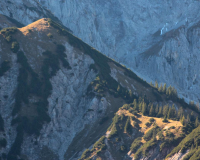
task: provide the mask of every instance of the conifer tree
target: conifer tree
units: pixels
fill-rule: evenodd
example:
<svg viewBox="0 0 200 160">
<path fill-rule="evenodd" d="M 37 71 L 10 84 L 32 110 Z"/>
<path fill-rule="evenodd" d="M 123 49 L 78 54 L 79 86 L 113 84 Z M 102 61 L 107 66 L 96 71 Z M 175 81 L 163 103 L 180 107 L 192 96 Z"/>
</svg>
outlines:
<svg viewBox="0 0 200 160">
<path fill-rule="evenodd" d="M 129 98 L 132 99 L 133 95 L 131 90 L 129 90 Z"/>
<path fill-rule="evenodd" d="M 155 115 L 157 115 L 159 111 L 159 108 L 157 103 L 155 110 Z"/>
<path fill-rule="evenodd" d="M 188 124 L 191 120 L 190 121 L 190 117 L 191 116 L 187 115 L 187 122 Z"/>
<path fill-rule="evenodd" d="M 162 107 L 163 106 L 159 107 L 159 111 L 157 115 L 157 117 L 162 117 L 163 115 L 163 111 Z"/>
<path fill-rule="evenodd" d="M 143 102 L 142 105 L 142 114 L 145 115 L 147 114 L 147 107 L 145 102 Z"/>
<path fill-rule="evenodd" d="M 173 86 L 172 89 L 172 96 L 175 97 L 179 97 L 177 95 L 177 91 Z"/>
<path fill-rule="evenodd" d="M 132 107 L 136 110 L 138 110 L 138 106 L 137 101 L 138 100 L 134 99 L 133 104 L 134 107 Z"/>
<path fill-rule="evenodd" d="M 195 122 L 195 127 L 198 127 L 199 125 L 199 121 L 197 116 Z"/>
<path fill-rule="evenodd" d="M 167 106 L 166 104 L 163 109 L 163 115 L 166 116 L 167 116 L 169 108 L 168 104 Z"/>
<path fill-rule="evenodd" d="M 158 88 L 158 83 L 159 82 L 155 81 L 155 88 L 159 89 Z"/>
<path fill-rule="evenodd" d="M 125 92 L 124 98 L 127 99 L 129 96 L 129 91 L 127 89 Z"/>
<path fill-rule="evenodd" d="M 128 118 L 125 125 L 124 130 L 125 133 L 128 133 L 130 130 L 131 125 L 130 122 L 130 117 L 128 117 Z"/>
<path fill-rule="evenodd" d="M 181 119 L 182 126 L 183 125 L 185 125 L 185 119 L 184 114 Z"/>
<path fill-rule="evenodd" d="M 170 113 L 170 118 L 177 118 L 176 114 L 176 110 L 174 105 L 173 103 Z"/>
<path fill-rule="evenodd" d="M 143 102 L 140 102 L 139 105 L 139 111 L 143 112 L 142 111 L 142 106 Z"/>
<path fill-rule="evenodd" d="M 154 141 L 158 140 L 156 138 L 156 129 L 154 129 L 153 132 L 153 141 Z"/>
<path fill-rule="evenodd" d="M 172 108 L 169 108 L 168 114 L 167 115 L 168 119 L 174 118 L 173 117 L 173 113 Z"/>
<path fill-rule="evenodd" d="M 155 114 L 155 112 L 153 104 L 151 104 L 149 114 L 149 116 L 154 116 Z"/>
<path fill-rule="evenodd" d="M 199 112 L 199 109 L 200 111 L 199 102 L 197 102 L 196 107 Z"/>
<path fill-rule="evenodd" d="M 158 89 L 159 92 L 162 92 L 163 90 L 163 88 L 162 83 Z"/>
<path fill-rule="evenodd" d="M 161 92 L 166 93 L 166 82 L 163 87 L 163 91 Z"/>
<path fill-rule="evenodd" d="M 194 145 L 192 143 L 191 150 L 195 149 L 194 148 Z"/>
<path fill-rule="evenodd" d="M 193 121 L 194 123 L 195 119 L 194 112 L 192 110 L 191 115 L 191 121 Z"/>
<path fill-rule="evenodd" d="M 142 97 L 139 97 L 138 102 L 139 103 L 143 102 L 143 101 Z"/>
<path fill-rule="evenodd" d="M 198 149 L 198 141 L 196 141 L 196 147 L 194 148 Z"/>
<path fill-rule="evenodd" d="M 164 116 L 163 122 L 168 122 L 167 118 L 168 117 Z"/>
<path fill-rule="evenodd" d="M 172 95 L 172 89 L 171 85 L 167 88 L 166 93 L 169 97 Z"/>
<path fill-rule="evenodd" d="M 180 119 L 182 118 L 183 114 L 183 108 L 181 108 L 183 107 L 179 108 L 177 118 Z"/>
</svg>

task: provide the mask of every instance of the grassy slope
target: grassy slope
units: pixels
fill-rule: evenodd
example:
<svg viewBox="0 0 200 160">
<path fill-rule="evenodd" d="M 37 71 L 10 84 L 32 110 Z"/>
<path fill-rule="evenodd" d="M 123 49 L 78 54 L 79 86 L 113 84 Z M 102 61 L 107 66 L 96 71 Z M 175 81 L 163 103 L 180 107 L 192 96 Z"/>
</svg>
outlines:
<svg viewBox="0 0 200 160">
<path fill-rule="evenodd" d="M 146 156 L 144 157 L 151 155 L 147 152 L 157 147 L 161 151 L 158 151 L 162 153 L 161 144 L 167 140 L 172 139 L 178 139 L 178 138 L 182 132 L 182 124 L 178 121 L 171 120 L 167 123 L 162 122 L 163 118 L 154 118 L 154 123 L 149 120 L 153 117 L 144 116 L 140 114 L 135 115 L 126 109 L 122 107 L 118 111 L 113 119 L 113 122 L 105 134 L 106 138 L 104 139 L 103 144 L 107 144 L 102 149 L 102 145 L 98 146 L 99 141 L 97 141 L 91 150 L 86 153 L 83 153 L 81 160 L 86 159 L 92 159 L 93 157 L 97 157 L 103 159 L 108 159 L 105 155 L 106 151 L 110 152 L 110 153 L 115 160 L 120 160 L 126 157 L 128 152 L 129 152 L 130 157 L 135 157 L 137 160 L 141 156 Z M 156 137 L 153 141 L 153 131 L 156 127 Z M 130 125 L 131 126 L 127 127 L 126 123 L 130 120 Z M 145 124 L 147 122 L 150 122 L 150 125 L 148 128 Z M 170 134 L 173 134 L 173 137 L 170 137 Z M 114 126 L 116 127 L 115 131 L 114 131 Z M 171 144 L 171 148 L 174 146 Z M 128 129 L 125 130 L 126 126 Z M 135 124 L 137 122 L 138 126 Z M 137 138 L 142 137 L 139 139 Z M 123 149 L 124 146 L 124 151 Z"/>
<path fill-rule="evenodd" d="M 191 153 L 195 154 L 199 153 L 198 147 L 200 144 L 200 125 L 199 127 L 193 130 L 190 134 L 185 137 L 177 147 L 172 150 L 172 152 L 167 156 L 169 157 L 180 151 L 184 152 L 188 150 L 193 149 L 190 153 L 193 152 Z M 190 159 L 193 160 L 195 159 Z"/>
</svg>

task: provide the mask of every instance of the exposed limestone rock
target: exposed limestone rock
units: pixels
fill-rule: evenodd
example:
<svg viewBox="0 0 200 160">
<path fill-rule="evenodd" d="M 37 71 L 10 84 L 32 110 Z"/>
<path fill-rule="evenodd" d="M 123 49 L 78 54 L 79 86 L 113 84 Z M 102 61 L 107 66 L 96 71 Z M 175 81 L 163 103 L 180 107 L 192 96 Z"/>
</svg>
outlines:
<svg viewBox="0 0 200 160">
<path fill-rule="evenodd" d="M 16 128 L 11 126 L 12 116 L 12 109 L 15 102 L 14 96 L 16 95 L 14 93 L 17 86 L 17 82 L 18 72 L 19 66 L 16 61 L 16 55 L 13 55 L 10 62 L 12 65 L 9 71 L 5 73 L 1 78 L 0 76 L 0 112 L 2 117 L 4 121 L 4 132 L 0 132 L 0 138 L 5 138 L 7 141 L 7 147 L 0 150 L 1 155 L 3 153 L 7 153 L 10 149 L 11 146 L 15 139 L 16 134 L 15 129 Z"/>
</svg>

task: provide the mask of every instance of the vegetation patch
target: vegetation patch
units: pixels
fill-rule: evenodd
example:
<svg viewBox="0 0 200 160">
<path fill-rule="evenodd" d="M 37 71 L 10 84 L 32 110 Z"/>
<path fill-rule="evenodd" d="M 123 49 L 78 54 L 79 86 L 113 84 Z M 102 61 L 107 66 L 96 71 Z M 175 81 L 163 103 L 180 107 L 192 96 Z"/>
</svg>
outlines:
<svg viewBox="0 0 200 160">
<path fill-rule="evenodd" d="M 175 146 L 184 138 L 180 136 L 177 136 L 175 139 L 174 136 L 168 136 L 169 137 L 165 137 L 165 140 L 163 136 L 163 139 L 161 138 L 159 139 L 162 139 L 163 141 L 160 146 L 160 150 L 161 152 L 164 148 L 173 147 L 171 146 Z"/>
<path fill-rule="evenodd" d="M 13 41 L 15 42 L 12 42 L 11 48 L 12 52 L 17 53 L 20 47 L 18 42 L 17 41 Z"/>
<path fill-rule="evenodd" d="M 49 39 L 52 39 L 53 37 L 54 36 L 50 33 L 47 34 L 47 35 Z"/>
<path fill-rule="evenodd" d="M 180 107 L 177 111 L 174 105 L 170 106 L 166 104 L 163 106 L 159 106 L 155 103 L 149 102 L 146 98 L 139 97 L 138 99 L 134 99 L 132 103 L 128 104 L 124 104 L 119 110 L 114 117 L 110 126 L 107 131 L 108 137 L 108 142 L 111 148 L 107 148 L 113 157 L 123 155 L 129 151 L 134 154 L 134 158 L 137 159 L 148 156 L 150 150 L 156 147 L 160 147 L 160 152 L 162 152 L 164 148 L 171 148 L 177 146 L 181 141 L 192 129 L 199 124 L 198 118 L 196 116 L 196 121 L 193 113 L 186 118 L 184 126 L 182 127 L 181 123 L 173 120 L 179 120 L 181 121 L 186 114 L 184 110 Z M 134 136 L 138 136 L 130 145 L 127 139 L 133 138 L 129 131 L 133 131 L 132 124 L 137 127 L 133 130 L 139 129 Z M 147 121 L 148 122 L 147 126 L 152 125 L 152 128 L 146 132 L 146 127 L 145 129 L 144 125 Z M 162 117 L 166 117 L 169 118 L 168 123 L 162 123 Z M 95 150 L 91 150 L 92 152 L 88 158 L 92 158 L 93 152 Z M 113 149 L 121 151 L 116 153 Z M 143 125 L 142 120 L 145 120 Z M 154 117 L 161 117 L 159 118 L 152 118 Z M 162 130 L 165 126 L 167 128 Z M 123 134 L 127 132 L 129 134 Z M 126 143 L 126 146 L 122 145 Z M 141 128 L 139 127 L 141 123 Z M 149 116 L 149 118 L 146 117 Z"/>
<path fill-rule="evenodd" d="M 84 160 L 90 155 L 91 151 L 88 149 L 86 149 L 83 153 L 80 159 L 78 160 Z"/>
<path fill-rule="evenodd" d="M 177 147 L 172 150 L 172 152 L 166 157 L 169 157 L 175 154 L 176 153 L 177 153 L 181 150 L 183 152 L 184 152 L 192 147 L 192 145 L 195 146 L 199 146 L 200 144 L 200 125 L 199 127 L 195 129 L 181 141 Z"/>
<path fill-rule="evenodd" d="M 95 154 L 99 155 L 102 151 L 106 149 L 106 144 L 104 142 L 106 137 L 104 136 L 102 136 L 93 146 L 93 148 L 91 150 L 87 149 L 84 151 L 80 159 L 78 160 L 87 160 L 85 159 L 89 160 L 92 153 L 94 155 Z"/>
<path fill-rule="evenodd" d="M 1 63 L 0 70 L 0 77 L 4 75 L 5 71 L 6 72 L 11 68 L 10 65 L 9 61 L 4 61 Z"/>
<path fill-rule="evenodd" d="M 137 138 L 133 141 L 131 145 L 130 150 L 132 153 L 135 153 L 142 144 L 141 140 L 143 139 L 140 137 Z"/>
<path fill-rule="evenodd" d="M 156 80 L 155 85 L 155 86 L 151 83 L 150 85 L 156 89 L 157 89 L 159 93 L 167 95 L 166 96 L 166 100 L 173 100 L 171 101 L 179 103 L 183 108 L 188 108 L 196 112 L 196 113 L 200 113 L 200 111 L 197 105 L 194 104 L 194 102 L 190 102 L 189 104 L 186 103 L 183 98 L 178 97 L 177 90 L 173 87 L 171 85 L 167 88 L 166 84 L 165 83 L 163 87 L 161 83 L 160 87 L 159 88 L 158 83 Z"/>
<path fill-rule="evenodd" d="M 106 149 L 106 146 L 104 142 L 106 137 L 104 136 L 103 136 L 93 145 L 93 149 L 91 150 L 101 150 L 101 151 Z"/>
<path fill-rule="evenodd" d="M 158 141 L 154 139 L 151 140 L 142 145 L 137 151 L 134 156 L 135 159 L 137 160 L 142 156 L 146 157 L 148 155 L 148 151 L 153 148 L 157 145 Z"/>
<path fill-rule="evenodd" d="M 8 27 L 10 28 L 5 28 L 0 31 L 0 33 L 4 35 L 4 37 L 6 37 L 10 35 L 14 34 L 19 30 L 15 27 Z"/>
<path fill-rule="evenodd" d="M 120 116 L 116 114 L 112 120 L 112 123 L 108 129 L 107 128 L 108 131 L 112 129 L 113 126 L 119 124 L 117 123 L 121 120 L 121 116 Z"/>
<path fill-rule="evenodd" d="M 186 158 L 185 156 L 183 160 L 199 160 L 200 158 L 200 149 L 196 149 L 198 148 L 191 150 L 186 156 Z"/>
<path fill-rule="evenodd" d="M 145 134 L 143 138 L 145 141 L 150 141 L 148 140 L 152 139 L 153 136 L 157 136 L 156 135 L 160 130 L 161 129 L 157 126 L 154 127 Z"/>
<path fill-rule="evenodd" d="M 16 27 L 8 27 L 10 28 L 5 28 L 0 31 L 0 32 L 4 37 L 7 42 L 10 43 L 12 42 L 11 49 L 15 54 L 19 49 L 19 45 L 18 42 L 14 39 L 13 39 L 12 35 L 16 33 L 18 30 Z"/>
<path fill-rule="evenodd" d="M 62 63 L 63 67 L 68 68 L 66 69 L 71 69 L 71 68 L 66 58 L 67 58 L 67 56 L 64 52 L 66 51 L 66 49 L 63 45 L 59 44 L 56 46 L 56 51 L 57 55 L 56 55 L 58 58 Z"/>
<path fill-rule="evenodd" d="M 130 134 L 131 134 L 131 127 L 132 129 L 130 122 L 130 117 L 128 117 L 124 128 L 124 132 Z"/>
</svg>

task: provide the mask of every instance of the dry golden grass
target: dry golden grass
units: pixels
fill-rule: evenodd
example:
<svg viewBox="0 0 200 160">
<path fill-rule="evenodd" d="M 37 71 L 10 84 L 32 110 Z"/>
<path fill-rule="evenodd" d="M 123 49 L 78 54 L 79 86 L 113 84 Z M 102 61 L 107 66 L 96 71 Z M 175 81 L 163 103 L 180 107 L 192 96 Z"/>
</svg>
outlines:
<svg viewBox="0 0 200 160">
<path fill-rule="evenodd" d="M 41 19 L 37 21 L 30 24 L 29 25 L 22 28 L 19 28 L 19 29 L 25 36 L 29 33 L 31 32 L 29 31 L 35 31 L 33 30 L 40 31 L 45 31 L 50 27 L 48 21 L 45 19 Z"/>
<path fill-rule="evenodd" d="M 176 129 L 170 129 L 170 132 L 174 133 L 175 135 L 178 134 L 180 131 L 181 126 L 182 128 L 182 123 L 181 125 L 180 121 L 167 120 L 169 121 L 167 123 L 161 122 L 164 120 L 161 118 L 157 118 L 153 117 L 155 119 L 155 123 L 162 129 L 167 129 L 171 127 L 172 126 L 176 127 L 174 128 Z M 145 123 L 149 122 L 149 120 L 151 117 L 143 116 L 143 115 L 139 118 L 137 119 L 141 121 L 141 124 L 138 125 L 141 127 L 141 130 L 139 130 L 145 134 L 151 129 L 155 126 L 151 125 L 151 127 L 147 128 L 145 124 Z M 140 142 L 144 143 L 146 142 L 142 137 L 142 141 Z M 164 136 L 166 136 L 165 134 L 164 132 Z M 178 130 L 178 133 L 177 132 Z M 158 137 L 157 138 L 158 140 Z"/>
<path fill-rule="evenodd" d="M 171 127 L 172 126 L 177 127 L 175 128 L 182 127 L 182 125 L 180 121 L 168 120 L 168 122 L 166 123 L 161 121 L 163 121 L 163 118 L 157 118 L 153 117 L 154 118 L 155 122 L 159 127 L 163 129 L 167 129 Z M 147 128 L 145 124 L 148 122 L 149 122 L 149 121 L 152 117 L 145 116 L 144 116 L 140 114 L 140 117 L 136 118 L 140 121 L 142 122 L 138 125 L 143 129 L 144 127 L 145 131 L 144 133 L 146 133 L 150 128 L 151 130 L 151 127 L 147 129 L 145 128 Z M 118 111 L 117 114 L 119 115 L 124 114 L 126 116 L 134 116 L 133 114 L 126 110 L 122 109 Z"/>
<path fill-rule="evenodd" d="M 161 118 L 155 118 L 154 116 L 155 122 L 159 127 L 163 129 L 167 129 L 172 126 L 176 127 L 176 128 L 181 126 L 183 125 L 179 122 L 181 121 L 176 121 L 170 120 L 169 119 L 167 123 L 163 122 L 162 123 L 163 119 Z M 146 127 L 145 123 L 149 122 L 149 119 L 152 117 L 149 117 L 141 115 L 142 116 L 137 119 L 140 120 L 142 123 L 140 125 L 141 128 L 146 128 Z M 145 130 L 145 134 L 150 128 L 151 130 L 151 127 Z"/>
<path fill-rule="evenodd" d="M 173 126 L 176 128 L 174 129 L 170 129 L 170 132 L 174 133 L 176 135 L 180 133 L 181 131 L 181 129 L 182 125 L 180 121 L 168 120 L 168 122 L 167 123 L 163 122 L 162 123 L 163 119 L 164 118 L 157 118 L 153 117 L 154 118 L 155 122 L 152 123 L 156 123 L 161 129 L 166 129 L 166 130 Z M 141 129 L 140 128 L 140 132 L 144 133 L 145 134 L 151 129 L 154 127 L 153 124 L 149 127 L 148 127 L 145 125 L 152 117 L 145 116 L 144 116 L 140 114 L 141 115 L 137 118 L 141 123 L 139 125 Z M 128 111 L 124 109 L 120 109 L 117 113 L 118 115 L 122 115 L 122 114 L 126 116 L 134 116 L 133 114 Z M 134 121 L 131 120 L 131 125 L 134 126 Z M 143 138 L 141 142 L 144 143 L 146 142 Z M 164 135 L 165 137 L 165 132 Z"/>
<path fill-rule="evenodd" d="M 181 121 L 176 121 L 170 120 L 169 119 L 167 123 L 163 122 L 162 123 L 163 119 L 161 118 L 155 118 L 154 116 L 155 122 L 161 129 L 167 129 L 171 127 L 172 126 L 174 126 L 176 129 L 182 126 L 183 125 L 179 122 Z M 145 123 L 149 122 L 149 121 L 151 117 L 149 117 L 141 115 L 142 116 L 137 119 L 141 121 L 141 124 L 139 124 L 141 128 L 141 131 L 145 133 L 149 131 L 153 126 L 149 127 L 148 129 L 145 124 Z"/>
</svg>

